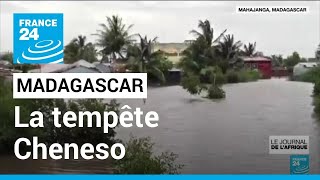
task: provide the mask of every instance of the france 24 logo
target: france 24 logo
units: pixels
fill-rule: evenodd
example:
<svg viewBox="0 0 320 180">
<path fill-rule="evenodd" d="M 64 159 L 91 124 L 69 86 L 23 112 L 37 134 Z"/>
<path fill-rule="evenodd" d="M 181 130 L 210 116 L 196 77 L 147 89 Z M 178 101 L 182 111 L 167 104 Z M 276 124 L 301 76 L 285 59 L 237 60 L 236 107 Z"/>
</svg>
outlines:
<svg viewBox="0 0 320 180">
<path fill-rule="evenodd" d="M 309 155 L 291 155 L 290 158 L 290 174 L 309 174 L 310 165 L 309 162 Z"/>
<path fill-rule="evenodd" d="M 59 13 L 19 13 L 15 13 L 14 16 L 14 64 L 38 64 L 59 63 L 63 63 L 63 14 Z"/>
</svg>

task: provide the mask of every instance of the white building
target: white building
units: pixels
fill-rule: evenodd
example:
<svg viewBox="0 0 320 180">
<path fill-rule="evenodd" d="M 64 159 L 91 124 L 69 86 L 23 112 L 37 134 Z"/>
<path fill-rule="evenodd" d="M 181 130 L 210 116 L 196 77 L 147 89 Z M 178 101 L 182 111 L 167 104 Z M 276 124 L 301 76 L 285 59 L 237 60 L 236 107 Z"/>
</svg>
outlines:
<svg viewBox="0 0 320 180">
<path fill-rule="evenodd" d="M 304 63 L 299 63 L 294 66 L 293 71 L 293 76 L 298 76 L 306 72 L 312 68 L 319 66 L 316 64 L 318 63 L 312 62 L 302 62 Z"/>
</svg>

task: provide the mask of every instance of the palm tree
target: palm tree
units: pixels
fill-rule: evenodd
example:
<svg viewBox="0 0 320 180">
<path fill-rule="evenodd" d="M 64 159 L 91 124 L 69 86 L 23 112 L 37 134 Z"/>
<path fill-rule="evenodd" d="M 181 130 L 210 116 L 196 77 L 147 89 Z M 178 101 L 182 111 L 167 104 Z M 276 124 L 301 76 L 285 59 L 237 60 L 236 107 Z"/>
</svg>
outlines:
<svg viewBox="0 0 320 180">
<path fill-rule="evenodd" d="M 271 55 L 272 65 L 274 67 L 284 67 L 284 61 L 282 55 Z"/>
<path fill-rule="evenodd" d="M 165 58 L 162 52 L 156 51 L 157 52 L 152 52 L 152 47 L 155 42 L 156 42 L 157 38 L 149 39 L 148 39 L 146 35 L 144 38 L 139 34 L 138 33 L 140 40 L 139 46 L 132 46 L 130 51 L 129 58 L 129 65 L 132 70 L 136 72 L 140 72 L 147 73 L 155 77 L 162 82 L 165 82 L 165 78 L 164 73 L 159 67 L 161 63 L 161 61 L 165 60 Z"/>
<path fill-rule="evenodd" d="M 214 32 L 209 21 L 205 20 L 204 22 L 200 20 L 198 26 L 200 28 L 200 32 L 193 29 L 190 33 L 195 34 L 197 38 L 183 53 L 183 57 L 179 63 L 179 65 L 183 70 L 184 74 L 182 78 L 182 87 L 192 94 L 198 94 L 204 89 L 208 89 L 208 98 L 222 98 L 224 95 L 224 91 L 218 86 L 216 81 L 217 77 L 221 70 L 220 66 L 222 65 L 221 59 L 217 54 L 217 47 L 216 43 L 220 41 L 221 37 L 224 37 L 225 29 L 215 40 L 213 34 Z M 203 83 L 202 79 L 206 79 L 211 85 L 209 89 L 206 84 L 207 83 Z"/>
<path fill-rule="evenodd" d="M 86 36 L 79 35 L 77 38 L 72 39 L 70 43 L 65 47 L 64 52 L 64 62 L 67 63 L 72 63 L 78 60 L 83 59 L 89 62 L 92 62 L 97 61 L 97 52 L 94 45 L 91 43 L 86 43 Z"/>
<path fill-rule="evenodd" d="M 211 47 L 213 43 L 217 42 L 223 35 L 227 30 L 224 30 L 214 41 L 214 34 L 213 36 L 214 31 L 212 27 L 211 26 L 210 22 L 207 20 L 203 21 L 199 20 L 198 27 L 199 29 L 200 27 L 201 32 L 200 32 L 196 30 L 191 30 L 190 33 L 194 34 L 198 37 L 196 38 L 202 38 L 206 42 L 208 47 Z"/>
<path fill-rule="evenodd" d="M 209 66 L 216 65 L 220 61 L 219 60 L 216 55 L 216 47 L 215 45 L 221 38 L 227 30 L 224 30 L 215 40 L 214 37 L 214 31 L 209 21 L 207 20 L 203 21 L 199 20 L 198 27 L 200 29 L 199 31 L 195 30 L 191 30 L 190 33 L 195 35 L 198 38 L 183 52 L 184 56 L 181 60 L 179 64 L 179 65 L 185 69 L 186 68 L 192 71 L 195 71 L 195 73 L 199 73 L 201 69 L 206 67 Z"/>
<path fill-rule="evenodd" d="M 129 35 L 129 31 L 132 27 L 133 25 L 126 26 L 122 21 L 122 20 L 123 19 L 118 16 L 113 15 L 112 17 L 107 17 L 107 23 L 105 24 L 100 24 L 101 30 L 97 30 L 97 33 L 96 33 L 92 35 L 98 36 L 97 45 L 102 48 L 101 53 L 105 56 L 110 56 L 111 54 L 112 59 L 115 60 L 118 54 L 123 60 L 124 58 L 121 52 L 125 51 L 125 47 L 133 42 L 132 35 Z"/>
<path fill-rule="evenodd" d="M 256 56 L 256 51 L 255 53 L 256 49 L 256 42 L 252 43 L 249 43 L 247 47 L 247 45 L 244 45 L 244 51 L 242 51 L 242 54 L 245 56 Z"/>
<path fill-rule="evenodd" d="M 86 44 L 85 45 L 86 40 L 86 36 L 80 35 L 78 37 L 73 39 L 71 42 L 74 46 L 75 48 L 76 46 L 75 51 L 76 51 L 75 54 L 79 57 L 77 58 L 82 57 L 82 55 L 84 52 L 84 51 Z"/>
<path fill-rule="evenodd" d="M 235 57 L 239 52 L 240 48 L 242 45 L 241 41 L 236 41 L 235 43 L 234 36 L 229 34 L 230 35 L 223 36 L 223 40 L 218 44 L 217 49 L 218 53 L 220 56 L 228 61 L 229 61 Z"/>
</svg>

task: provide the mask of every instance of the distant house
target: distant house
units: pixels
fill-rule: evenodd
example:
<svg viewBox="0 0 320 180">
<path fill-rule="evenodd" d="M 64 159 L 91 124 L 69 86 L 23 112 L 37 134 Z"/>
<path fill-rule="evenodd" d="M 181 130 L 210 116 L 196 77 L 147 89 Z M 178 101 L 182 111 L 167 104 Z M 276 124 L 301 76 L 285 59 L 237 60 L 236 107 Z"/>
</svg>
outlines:
<svg viewBox="0 0 320 180">
<path fill-rule="evenodd" d="M 272 62 L 270 58 L 262 56 L 257 56 L 253 57 L 240 57 L 240 58 L 243 62 L 245 67 L 252 69 L 257 69 L 261 73 L 263 78 L 271 78 L 272 74 L 272 66 L 271 62 Z"/>
<path fill-rule="evenodd" d="M 12 80 L 12 77 L 13 73 L 20 73 L 23 71 L 11 69 L 0 67 L 0 78 L 4 78 L 6 80 Z"/>
<path fill-rule="evenodd" d="M 312 62 L 302 62 L 304 63 L 299 63 L 294 66 L 293 69 L 293 76 L 298 76 L 306 72 L 312 68 L 319 66 L 316 64 L 318 63 Z"/>
<path fill-rule="evenodd" d="M 72 64 L 45 64 L 40 66 L 40 68 L 31 70 L 27 72 L 34 73 L 40 72 L 43 73 L 105 73 L 112 72 L 111 68 L 109 65 L 101 63 L 90 63 L 84 60 L 80 60 Z"/>
<path fill-rule="evenodd" d="M 0 60 L 0 68 L 9 68 L 13 65 L 11 63 L 5 60 Z"/>
<path fill-rule="evenodd" d="M 121 58 L 117 59 L 112 62 L 111 61 L 110 67 L 112 67 L 113 71 L 117 73 L 121 73 L 126 72 L 128 71 L 127 66 L 128 60 L 126 59 L 119 59 Z"/>
<path fill-rule="evenodd" d="M 185 42 L 181 43 L 155 43 L 153 46 L 153 52 L 159 51 L 163 52 L 168 59 L 170 61 L 175 64 L 176 63 L 180 61 L 182 54 L 182 52 L 194 41 L 190 40 L 186 40 Z"/>
</svg>

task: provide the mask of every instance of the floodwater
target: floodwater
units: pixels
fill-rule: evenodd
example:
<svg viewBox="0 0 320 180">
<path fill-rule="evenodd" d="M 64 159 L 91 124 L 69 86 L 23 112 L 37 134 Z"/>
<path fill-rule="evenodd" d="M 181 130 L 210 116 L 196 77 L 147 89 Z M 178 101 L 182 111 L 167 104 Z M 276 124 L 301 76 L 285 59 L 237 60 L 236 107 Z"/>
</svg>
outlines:
<svg viewBox="0 0 320 180">
<path fill-rule="evenodd" d="M 152 89 L 148 90 L 148 99 L 145 105 L 139 100 L 130 100 L 124 101 L 132 107 L 140 107 L 146 110 L 155 110 L 160 115 L 159 128 L 123 128 L 119 130 L 119 137 L 125 139 L 131 134 L 138 137 L 151 136 L 157 145 L 155 150 L 160 151 L 170 150 L 179 155 L 179 162 L 185 165 L 181 173 L 220 173 L 236 174 L 240 173 L 277 174 L 290 174 L 289 155 L 269 155 L 268 138 L 272 135 L 305 135 L 310 136 L 310 173 L 320 173 L 320 122 L 313 118 L 312 93 L 313 85 L 309 83 L 291 82 L 284 79 L 270 79 L 251 83 L 229 84 L 222 87 L 226 92 L 226 99 L 217 101 L 205 99 L 200 96 L 192 96 L 178 86 Z"/>
<path fill-rule="evenodd" d="M 227 96 L 224 100 L 213 101 L 197 96 L 193 96 L 178 86 L 152 88 L 148 89 L 148 99 L 145 105 L 142 100 L 120 100 L 121 104 L 127 104 L 133 108 L 140 107 L 144 111 L 154 110 L 160 115 L 159 128 L 135 128 L 117 128 L 117 137 L 126 140 L 132 135 L 139 137 L 150 136 L 156 144 L 155 149 L 157 153 L 168 150 L 179 155 L 178 162 L 185 165 L 181 173 L 240 174 L 244 173 L 267 174 L 289 174 L 289 155 L 270 155 L 268 151 L 268 137 L 274 135 L 305 135 L 310 136 L 310 173 L 320 173 L 320 121 L 313 117 L 312 94 L 313 85 L 309 83 L 291 82 L 284 79 L 269 79 L 251 83 L 229 84 L 223 87 Z M 16 160 L 12 157 L 1 156 L 0 161 L 0 173 L 109 173 L 108 163 L 101 161 L 23 161 Z"/>
</svg>

